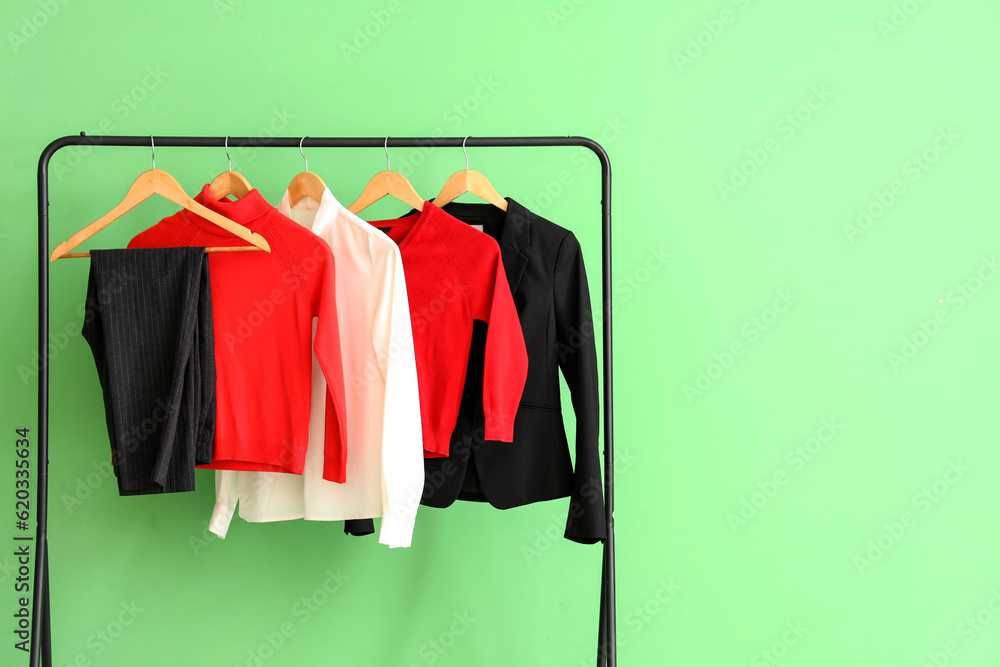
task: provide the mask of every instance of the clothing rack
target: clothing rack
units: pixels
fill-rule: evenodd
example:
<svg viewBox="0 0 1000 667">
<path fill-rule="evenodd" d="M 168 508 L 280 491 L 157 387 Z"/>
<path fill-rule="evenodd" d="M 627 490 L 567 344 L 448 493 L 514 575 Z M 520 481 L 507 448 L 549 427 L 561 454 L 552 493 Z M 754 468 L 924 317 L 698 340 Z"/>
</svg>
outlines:
<svg viewBox="0 0 1000 667">
<path fill-rule="evenodd" d="M 49 260 L 48 165 L 56 151 L 68 146 L 131 146 L 149 148 L 152 140 L 156 146 L 201 147 L 365 148 L 462 147 L 584 147 L 594 152 L 601 163 L 602 244 L 603 395 L 604 483 L 607 535 L 603 551 L 597 661 L 598 667 L 616 667 L 616 655 L 614 524 L 614 504 L 612 301 L 611 175 L 609 157 L 601 145 L 586 137 L 451 137 L 361 138 L 290 137 L 120 136 L 81 135 L 67 136 L 52 141 L 41 153 L 38 168 L 38 320 L 39 348 L 37 468 L 37 517 L 30 659 L 30 667 L 52 667 L 47 537 L 49 364 L 48 359 L 49 310 Z"/>
</svg>

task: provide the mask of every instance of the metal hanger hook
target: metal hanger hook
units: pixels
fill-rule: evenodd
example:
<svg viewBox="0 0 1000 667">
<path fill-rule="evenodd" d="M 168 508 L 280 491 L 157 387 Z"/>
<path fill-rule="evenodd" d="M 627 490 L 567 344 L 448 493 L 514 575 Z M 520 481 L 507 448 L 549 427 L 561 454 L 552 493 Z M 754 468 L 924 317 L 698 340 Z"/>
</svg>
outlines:
<svg viewBox="0 0 1000 667">
<path fill-rule="evenodd" d="M 463 146 L 463 153 L 465 154 L 466 164 L 466 171 L 470 170 L 469 169 L 469 160 L 467 151 L 466 147 L 466 143 L 469 136 L 467 136 L 463 141 L 462 148 Z"/>
<path fill-rule="evenodd" d="M 305 171 L 308 172 L 309 170 L 308 165 L 308 161 L 304 154 L 303 149 L 303 144 L 304 140 L 308 136 L 304 136 L 300 141 L 300 154 L 304 160 L 305 166 Z"/>
<path fill-rule="evenodd" d="M 225 140 L 225 149 L 229 166 L 229 171 L 232 171 L 232 164 L 231 159 L 228 148 L 228 135 Z"/>
<path fill-rule="evenodd" d="M 387 171 L 391 171 L 391 162 L 389 158 L 387 147 L 389 137 L 386 137 L 385 142 L 384 149 L 387 162 Z"/>
<path fill-rule="evenodd" d="M 156 169 L 155 164 L 155 143 L 153 138 L 152 136 L 150 137 L 151 141 L 151 149 L 152 163 L 152 167 L 154 170 Z"/>
</svg>

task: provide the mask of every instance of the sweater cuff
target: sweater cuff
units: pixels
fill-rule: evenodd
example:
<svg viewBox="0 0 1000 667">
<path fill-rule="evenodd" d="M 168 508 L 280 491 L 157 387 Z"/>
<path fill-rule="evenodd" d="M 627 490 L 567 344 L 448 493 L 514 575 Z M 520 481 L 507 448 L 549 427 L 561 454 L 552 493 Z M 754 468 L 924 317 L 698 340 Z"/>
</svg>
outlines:
<svg viewBox="0 0 1000 667">
<path fill-rule="evenodd" d="M 514 424 L 516 413 L 505 413 L 498 411 L 490 411 L 485 413 L 484 417 L 485 421 L 485 430 L 484 439 L 490 441 L 513 442 Z"/>
<path fill-rule="evenodd" d="M 449 456 L 450 452 L 450 442 L 448 438 L 444 438 L 440 440 L 443 442 L 443 448 L 431 448 L 423 447 L 423 454 L 424 458 L 444 458 Z"/>
<path fill-rule="evenodd" d="M 333 460 L 329 457 L 324 457 L 323 478 L 324 480 L 340 484 L 346 483 L 346 465 L 342 462 Z"/>
</svg>

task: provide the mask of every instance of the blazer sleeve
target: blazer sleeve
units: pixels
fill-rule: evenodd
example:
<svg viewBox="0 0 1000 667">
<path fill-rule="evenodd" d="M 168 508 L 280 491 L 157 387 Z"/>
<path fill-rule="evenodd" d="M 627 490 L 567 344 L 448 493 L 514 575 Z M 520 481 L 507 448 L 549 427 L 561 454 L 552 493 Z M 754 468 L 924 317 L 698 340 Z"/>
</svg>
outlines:
<svg viewBox="0 0 1000 667">
<path fill-rule="evenodd" d="M 315 354 L 327 384 L 325 421 L 323 479 L 338 483 L 344 483 L 346 478 L 346 461 L 347 453 L 346 432 L 345 389 L 336 301 L 334 261 L 330 247 L 317 236 L 317 240 L 327 255 L 314 296 L 317 325 L 314 343 Z"/>
<path fill-rule="evenodd" d="M 397 251 L 386 265 L 385 290 L 375 316 L 376 348 L 385 384 L 382 425 L 382 496 L 383 512 L 378 542 L 392 547 L 410 547 L 415 520 L 424 482 L 423 443 L 416 363 L 406 285 L 400 256 Z"/>
<path fill-rule="evenodd" d="M 528 359 L 523 334 L 500 256 L 499 248 L 494 242 L 491 247 L 492 257 L 483 259 L 481 265 L 486 271 L 474 288 L 480 296 L 473 316 L 488 323 L 485 347 L 483 397 L 485 440 L 512 442 L 515 417 L 527 377 Z"/>
<path fill-rule="evenodd" d="M 568 233 L 559 247 L 554 274 L 554 303 L 555 307 L 558 363 L 569 388 L 576 419 L 575 465 L 565 537 L 575 542 L 590 544 L 606 539 L 607 531 L 602 485 L 602 469 L 599 453 L 599 386 L 594 326 L 588 285 L 580 244 L 572 233 Z"/>
<path fill-rule="evenodd" d="M 344 533 L 356 537 L 365 536 L 374 533 L 374 520 L 370 518 L 364 519 L 349 519 L 344 521 Z"/>
</svg>

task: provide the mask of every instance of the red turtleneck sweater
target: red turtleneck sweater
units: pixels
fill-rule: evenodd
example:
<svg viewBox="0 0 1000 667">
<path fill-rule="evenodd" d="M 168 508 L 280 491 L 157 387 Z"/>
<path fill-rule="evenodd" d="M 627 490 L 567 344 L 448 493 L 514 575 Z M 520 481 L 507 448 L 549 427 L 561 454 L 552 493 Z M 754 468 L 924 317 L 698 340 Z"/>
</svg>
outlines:
<svg viewBox="0 0 1000 667">
<path fill-rule="evenodd" d="M 425 457 L 444 457 L 449 455 L 451 437 L 455 428 L 466 378 L 474 319 L 488 323 L 484 364 L 483 399 L 485 440 L 512 442 L 514 420 L 527 376 L 528 359 L 522 331 L 502 262 L 499 246 L 494 239 L 451 216 L 432 203 L 426 201 L 421 211 L 399 219 L 369 222 L 383 231 L 399 246 L 406 281 L 416 362 Z"/>
<path fill-rule="evenodd" d="M 213 463 L 199 467 L 215 469 L 269 471 L 302 474 L 309 433 L 312 347 L 326 379 L 328 390 L 323 479 L 344 483 L 346 457 L 344 386 L 335 298 L 334 261 L 330 247 L 315 235 L 278 212 L 255 189 L 237 201 L 214 200 L 207 184 L 195 199 L 203 205 L 265 237 L 272 251 L 211 252 L 209 262 L 216 355 L 216 424 Z M 227 246 L 248 245 L 241 238 L 184 209 L 132 238 L 129 248 L 188 246 Z M 316 321 L 315 343 L 313 339 L 314 317 Z"/>
</svg>

